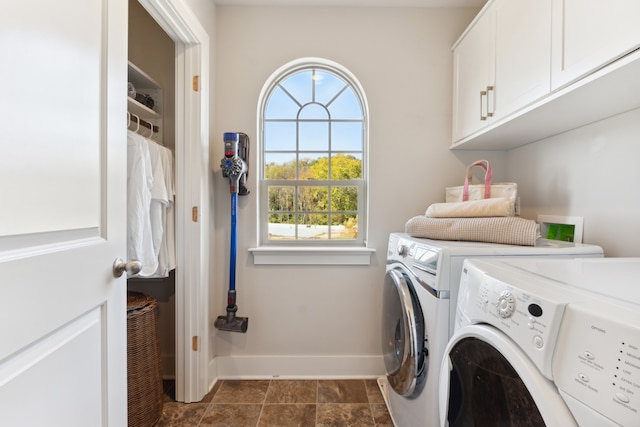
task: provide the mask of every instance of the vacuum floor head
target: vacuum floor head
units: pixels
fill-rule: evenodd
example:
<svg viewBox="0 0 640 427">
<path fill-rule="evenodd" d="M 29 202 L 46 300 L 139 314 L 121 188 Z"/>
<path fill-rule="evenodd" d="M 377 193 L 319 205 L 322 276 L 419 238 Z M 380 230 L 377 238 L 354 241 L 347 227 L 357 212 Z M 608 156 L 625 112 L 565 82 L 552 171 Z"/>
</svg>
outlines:
<svg viewBox="0 0 640 427">
<path fill-rule="evenodd" d="M 248 326 L 248 317 L 222 316 L 218 316 L 214 323 L 215 328 L 225 331 L 246 333 Z"/>
</svg>

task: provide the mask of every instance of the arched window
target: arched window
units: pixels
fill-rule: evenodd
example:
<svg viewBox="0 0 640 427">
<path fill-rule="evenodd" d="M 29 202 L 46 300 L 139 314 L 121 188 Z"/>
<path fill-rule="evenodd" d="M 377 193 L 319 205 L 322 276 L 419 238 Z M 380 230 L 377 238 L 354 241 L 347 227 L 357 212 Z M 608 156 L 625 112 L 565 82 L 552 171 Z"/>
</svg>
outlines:
<svg viewBox="0 0 640 427">
<path fill-rule="evenodd" d="M 366 240 L 366 193 L 368 132 L 366 99 L 359 83 L 350 72 L 338 64 L 323 59 L 306 58 L 288 64 L 276 71 L 265 84 L 259 101 L 258 120 L 260 155 L 259 222 L 261 245 L 298 245 L 363 246 Z"/>
</svg>

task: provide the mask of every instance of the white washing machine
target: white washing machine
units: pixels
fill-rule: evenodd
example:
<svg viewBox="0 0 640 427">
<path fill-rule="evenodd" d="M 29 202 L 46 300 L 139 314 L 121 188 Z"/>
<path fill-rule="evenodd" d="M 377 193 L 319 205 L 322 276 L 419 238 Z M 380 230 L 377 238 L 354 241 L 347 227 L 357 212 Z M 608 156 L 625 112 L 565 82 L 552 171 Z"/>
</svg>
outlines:
<svg viewBox="0 0 640 427">
<path fill-rule="evenodd" d="M 568 260 L 534 259 L 467 260 L 464 265 L 457 310 L 455 332 L 447 346 L 440 374 L 440 426 L 570 426 L 591 427 L 640 426 L 640 262 L 640 258 L 584 258 Z"/>
<path fill-rule="evenodd" d="M 565 257 L 603 257 L 603 250 L 598 246 L 539 239 L 536 246 L 520 246 L 473 242 L 447 241 L 413 238 L 404 233 L 392 233 L 389 238 L 386 275 L 384 280 L 382 328 L 382 345 L 386 374 L 379 382 L 393 421 L 397 427 L 435 426 L 439 425 L 438 404 L 438 383 L 440 367 L 447 343 L 454 330 L 455 306 L 463 263 L 466 258 L 507 257 Z"/>
</svg>

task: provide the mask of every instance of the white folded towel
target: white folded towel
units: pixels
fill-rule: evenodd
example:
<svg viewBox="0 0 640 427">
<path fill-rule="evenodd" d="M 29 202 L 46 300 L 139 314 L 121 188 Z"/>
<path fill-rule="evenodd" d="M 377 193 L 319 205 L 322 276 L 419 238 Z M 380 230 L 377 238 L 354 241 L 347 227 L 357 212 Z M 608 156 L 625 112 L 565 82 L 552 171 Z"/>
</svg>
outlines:
<svg viewBox="0 0 640 427">
<path fill-rule="evenodd" d="M 514 205 L 507 198 L 501 197 L 461 202 L 441 203 L 436 203 L 429 206 L 424 216 L 432 218 L 461 218 L 484 217 L 501 217 L 514 216 Z"/>
</svg>

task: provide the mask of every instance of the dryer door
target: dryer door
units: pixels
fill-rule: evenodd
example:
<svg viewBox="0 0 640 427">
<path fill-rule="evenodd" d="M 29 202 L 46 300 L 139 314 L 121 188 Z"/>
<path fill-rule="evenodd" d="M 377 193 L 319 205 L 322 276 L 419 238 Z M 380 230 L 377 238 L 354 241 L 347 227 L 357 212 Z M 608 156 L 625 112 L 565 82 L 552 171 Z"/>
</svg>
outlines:
<svg viewBox="0 0 640 427">
<path fill-rule="evenodd" d="M 488 325 L 469 325 L 456 331 L 448 344 L 440 373 L 440 425 L 453 427 L 472 426 L 480 427 L 497 426 L 578 426 L 558 392 L 554 384 L 542 375 L 524 352 L 502 332 Z"/>
<path fill-rule="evenodd" d="M 425 338 L 423 314 L 409 275 L 399 268 L 389 270 L 386 274 L 384 282 L 382 328 L 382 343 L 385 366 L 389 383 L 397 394 L 409 397 L 420 392 L 426 373 L 424 354 L 424 344 Z"/>
</svg>

